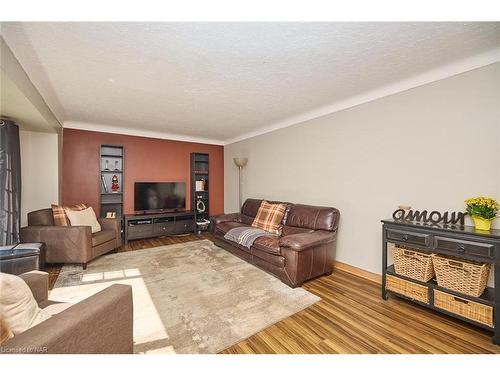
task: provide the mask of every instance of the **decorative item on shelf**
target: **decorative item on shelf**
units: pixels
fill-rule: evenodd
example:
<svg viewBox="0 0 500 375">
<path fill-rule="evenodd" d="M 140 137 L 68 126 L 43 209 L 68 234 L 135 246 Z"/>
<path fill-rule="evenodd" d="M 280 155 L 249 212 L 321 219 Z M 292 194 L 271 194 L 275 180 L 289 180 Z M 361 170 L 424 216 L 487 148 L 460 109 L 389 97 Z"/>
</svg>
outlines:
<svg viewBox="0 0 500 375">
<path fill-rule="evenodd" d="M 398 209 L 404 210 L 405 214 L 406 216 L 411 209 L 411 206 L 407 205 L 400 205 L 399 204 Z"/>
<path fill-rule="evenodd" d="M 104 192 L 108 193 L 109 191 L 108 192 L 108 187 L 104 176 L 105 175 L 101 174 L 101 179 L 104 191 Z"/>
<path fill-rule="evenodd" d="M 201 231 L 207 230 L 210 224 L 210 220 L 206 219 L 201 219 L 196 222 L 197 232 L 199 234 L 201 234 Z"/>
<path fill-rule="evenodd" d="M 399 221 L 406 221 L 413 222 L 413 221 L 425 223 L 450 225 L 454 225 L 459 224 L 460 226 L 464 226 L 465 217 L 466 213 L 460 212 L 451 212 L 451 214 L 448 212 L 441 213 L 437 211 L 431 211 L 430 213 L 426 210 L 421 211 L 402 208 L 401 209 L 401 205 L 397 210 L 393 212 L 392 216 L 394 220 Z"/>
<path fill-rule="evenodd" d="M 242 168 L 245 167 L 248 161 L 248 158 L 244 157 L 234 157 L 233 160 L 235 164 L 238 168 L 238 187 L 239 205 L 240 209 L 242 206 L 242 187 L 241 176 Z"/>
<path fill-rule="evenodd" d="M 495 199 L 487 197 L 479 196 L 480 197 L 471 198 L 464 201 L 467 207 L 467 212 L 473 220 L 476 229 L 482 231 L 489 231 L 491 227 L 492 222 L 496 217 L 498 213 L 500 207 L 499 203 Z"/>
<path fill-rule="evenodd" d="M 109 160 L 106 159 L 105 162 L 105 166 L 104 170 L 109 171 Z"/>
<path fill-rule="evenodd" d="M 117 160 L 115 160 L 115 166 L 114 170 L 117 171 L 119 171 L 118 165 L 119 167 L 119 161 Z"/>
<path fill-rule="evenodd" d="M 196 203 L 196 209 L 198 213 L 202 213 L 205 212 L 206 208 L 205 204 L 202 199 L 198 199 Z"/>
<path fill-rule="evenodd" d="M 119 186 L 118 179 L 117 175 L 113 175 L 112 180 L 111 179 L 112 184 L 111 188 L 113 193 L 115 193 L 119 192 Z"/>
<path fill-rule="evenodd" d="M 116 212 L 107 212 L 106 214 L 106 218 L 109 219 L 115 219 L 116 217 Z"/>
<path fill-rule="evenodd" d="M 206 179 L 196 180 L 195 185 L 196 191 L 205 191 L 206 189 Z"/>
</svg>

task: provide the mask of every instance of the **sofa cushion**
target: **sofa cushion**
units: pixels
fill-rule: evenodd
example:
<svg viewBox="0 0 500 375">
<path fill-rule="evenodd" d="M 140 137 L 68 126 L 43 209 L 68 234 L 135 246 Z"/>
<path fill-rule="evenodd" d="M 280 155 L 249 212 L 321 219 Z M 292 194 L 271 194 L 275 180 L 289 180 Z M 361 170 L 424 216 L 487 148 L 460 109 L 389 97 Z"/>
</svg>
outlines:
<svg viewBox="0 0 500 375">
<path fill-rule="evenodd" d="M 255 240 L 252 246 L 253 247 L 261 251 L 263 251 L 272 254 L 280 254 L 279 237 L 277 236 L 262 236 L 264 237 L 260 237 Z"/>
<path fill-rule="evenodd" d="M 283 237 L 294 234 L 306 233 L 310 233 L 314 232 L 314 230 L 306 228 L 292 227 L 293 226 L 284 225 L 282 229 L 282 235 Z"/>
<path fill-rule="evenodd" d="M 6 324 L 15 336 L 38 324 L 50 318 L 50 315 L 39 307 L 30 289 L 24 280 L 18 276 L 4 273 L 0 273 L 0 312 Z"/>
<path fill-rule="evenodd" d="M 252 219 L 255 218 L 263 200 L 262 199 L 258 199 L 248 198 L 250 199 L 246 199 L 241 209 L 241 214 L 247 217 Z"/>
<path fill-rule="evenodd" d="M 338 226 L 338 221 L 340 213 L 337 209 L 330 207 L 313 206 L 297 204 L 291 206 L 286 219 L 285 225 L 294 227 L 311 229 L 314 230 L 322 230 L 335 231 Z"/>
<path fill-rule="evenodd" d="M 96 215 L 92 207 L 87 208 L 82 210 L 74 210 L 66 209 L 65 212 L 72 226 L 90 226 L 92 233 L 96 233 L 101 231 L 101 226 L 97 219 Z"/>
<path fill-rule="evenodd" d="M 285 263 L 285 258 L 282 256 L 278 254 L 272 254 L 265 251 L 263 251 L 253 246 L 252 246 L 250 250 L 253 257 L 253 261 L 255 262 L 257 258 L 278 267 L 284 267 Z"/>
<path fill-rule="evenodd" d="M 95 247 L 109 241 L 116 239 L 116 235 L 115 231 L 111 230 L 102 230 L 99 232 L 93 233 L 92 236 L 92 247 Z"/>
<path fill-rule="evenodd" d="M 234 228 L 241 227 L 248 227 L 250 226 L 239 222 L 224 222 L 216 225 L 215 232 L 219 234 L 225 235 L 228 231 Z"/>
<path fill-rule="evenodd" d="M 53 212 L 51 208 L 46 208 L 48 209 L 42 209 L 30 212 L 27 214 L 28 220 L 28 226 L 55 226 Z"/>
<path fill-rule="evenodd" d="M 52 204 L 51 206 L 53 217 L 53 221 L 55 226 L 71 226 L 70 221 L 66 213 L 66 210 L 78 211 L 86 209 L 88 206 L 85 204 L 80 204 L 69 206 L 64 206 L 56 205 Z M 33 223 L 29 225 L 34 225 Z"/>
<path fill-rule="evenodd" d="M 262 201 L 261 205 L 253 222 L 251 226 L 267 231 L 271 233 L 280 234 L 281 227 L 283 218 L 285 214 L 287 209 L 287 205 L 283 203 L 272 204 L 266 201 Z"/>
</svg>

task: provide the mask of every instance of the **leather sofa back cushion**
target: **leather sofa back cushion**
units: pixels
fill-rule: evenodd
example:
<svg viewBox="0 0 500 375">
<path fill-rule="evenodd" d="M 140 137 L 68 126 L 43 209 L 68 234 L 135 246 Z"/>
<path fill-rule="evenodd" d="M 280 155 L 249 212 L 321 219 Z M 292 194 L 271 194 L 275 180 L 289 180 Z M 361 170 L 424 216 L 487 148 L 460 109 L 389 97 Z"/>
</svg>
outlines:
<svg viewBox="0 0 500 375">
<path fill-rule="evenodd" d="M 282 229 L 282 236 L 286 236 L 294 234 L 309 233 L 311 233 L 315 231 L 313 229 L 294 227 L 285 225 Z"/>
<path fill-rule="evenodd" d="M 28 213 L 28 225 L 31 226 L 54 226 L 54 219 L 52 209 L 48 208 L 46 209 L 42 209 Z"/>
<path fill-rule="evenodd" d="M 260 199 L 252 199 L 250 198 L 245 201 L 241 209 L 241 212 L 242 222 L 246 224 L 251 225 L 260 207 L 262 200 Z"/>
<path fill-rule="evenodd" d="M 50 318 L 50 314 L 42 310 L 38 305 L 30 289 L 24 280 L 18 276 L 4 273 L 0 273 L 0 309 L 6 324 L 15 336 L 38 324 Z"/>
<path fill-rule="evenodd" d="M 314 206 L 295 204 L 290 207 L 286 220 L 285 225 L 293 227 L 305 228 L 315 230 L 327 230 L 332 231 L 337 229 L 338 224 L 339 212 L 337 209 L 329 207 Z"/>
</svg>

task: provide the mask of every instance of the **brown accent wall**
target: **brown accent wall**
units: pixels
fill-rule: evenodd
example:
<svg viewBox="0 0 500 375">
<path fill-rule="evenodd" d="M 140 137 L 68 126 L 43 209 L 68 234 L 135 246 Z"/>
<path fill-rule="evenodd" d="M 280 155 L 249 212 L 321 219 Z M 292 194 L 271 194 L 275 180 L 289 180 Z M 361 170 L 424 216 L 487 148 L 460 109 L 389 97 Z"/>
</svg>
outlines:
<svg viewBox="0 0 500 375">
<path fill-rule="evenodd" d="M 210 215 L 216 215 L 224 212 L 224 163 L 223 146 L 176 141 L 89 131 L 70 129 L 63 129 L 63 168 L 62 204 L 88 203 L 99 215 L 99 191 L 100 187 L 99 164 L 99 153 L 101 144 L 115 144 L 124 146 L 125 159 L 124 214 L 134 213 L 134 182 L 144 181 L 151 182 L 186 182 L 187 197 L 186 201 L 187 209 L 190 209 L 190 152 L 197 152 L 210 153 L 210 177 L 209 181 L 210 201 Z"/>
</svg>

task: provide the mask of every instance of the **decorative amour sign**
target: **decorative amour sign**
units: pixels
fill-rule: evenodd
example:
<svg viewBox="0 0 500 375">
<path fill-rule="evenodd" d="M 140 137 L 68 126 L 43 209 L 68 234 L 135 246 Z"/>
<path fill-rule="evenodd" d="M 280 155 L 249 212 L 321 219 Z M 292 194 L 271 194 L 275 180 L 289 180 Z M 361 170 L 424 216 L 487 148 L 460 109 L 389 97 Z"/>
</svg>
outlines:
<svg viewBox="0 0 500 375">
<path fill-rule="evenodd" d="M 454 225 L 458 224 L 463 227 L 464 225 L 465 216 L 468 214 L 464 212 L 453 212 L 451 213 L 447 212 L 441 213 L 437 211 L 431 211 L 429 214 L 427 210 L 422 211 L 414 210 L 416 211 L 410 210 L 399 209 L 394 212 L 392 216 L 394 220 L 401 221 L 415 221 L 427 223 L 437 224 Z"/>
</svg>

